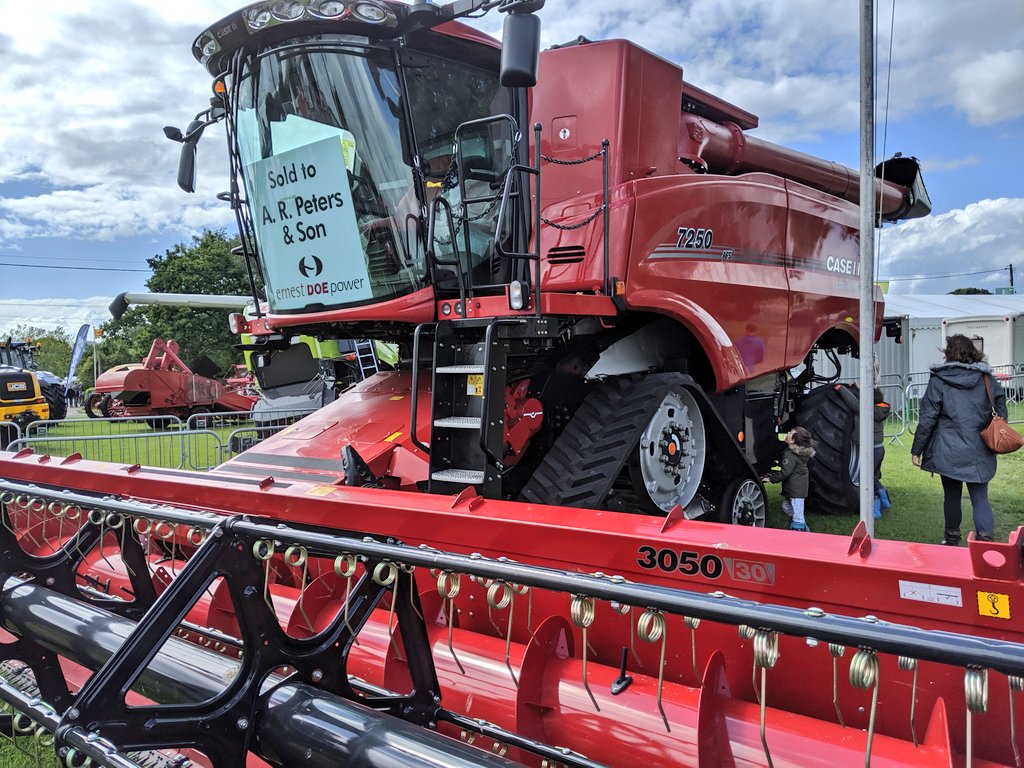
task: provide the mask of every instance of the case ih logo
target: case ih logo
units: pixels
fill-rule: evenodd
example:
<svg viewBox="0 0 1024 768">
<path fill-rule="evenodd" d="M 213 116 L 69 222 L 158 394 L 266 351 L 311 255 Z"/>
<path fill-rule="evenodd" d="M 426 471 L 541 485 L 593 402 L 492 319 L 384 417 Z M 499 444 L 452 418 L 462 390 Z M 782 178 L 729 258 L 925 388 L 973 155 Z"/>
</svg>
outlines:
<svg viewBox="0 0 1024 768">
<path fill-rule="evenodd" d="M 323 268 L 322 262 L 316 255 L 312 255 L 307 257 L 303 257 L 299 263 L 299 270 L 305 278 L 320 276 Z"/>
</svg>

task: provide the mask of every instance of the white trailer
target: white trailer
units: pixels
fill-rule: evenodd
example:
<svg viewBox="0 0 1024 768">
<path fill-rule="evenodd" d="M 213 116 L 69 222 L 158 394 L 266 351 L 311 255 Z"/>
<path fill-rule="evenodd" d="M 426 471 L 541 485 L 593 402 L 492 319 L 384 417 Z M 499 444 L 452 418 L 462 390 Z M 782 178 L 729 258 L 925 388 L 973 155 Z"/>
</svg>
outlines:
<svg viewBox="0 0 1024 768">
<path fill-rule="evenodd" d="M 990 366 L 997 371 L 1010 373 L 1015 371 L 1014 366 L 1024 363 L 1024 312 L 998 315 L 955 317 L 942 320 L 942 330 L 943 340 L 954 334 L 961 334 L 969 337 L 985 355 Z"/>
</svg>

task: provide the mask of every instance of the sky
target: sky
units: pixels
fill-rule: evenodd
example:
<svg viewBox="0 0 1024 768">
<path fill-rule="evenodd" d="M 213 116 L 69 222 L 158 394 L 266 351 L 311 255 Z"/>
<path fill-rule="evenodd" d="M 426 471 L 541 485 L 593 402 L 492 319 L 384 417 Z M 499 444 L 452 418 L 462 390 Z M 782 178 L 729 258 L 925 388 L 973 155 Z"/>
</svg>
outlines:
<svg viewBox="0 0 1024 768">
<path fill-rule="evenodd" d="M 208 130 L 199 146 L 197 192 L 187 196 L 175 184 L 179 146 L 163 137 L 164 125 L 184 126 L 208 104 L 210 78 L 190 54 L 197 33 L 242 4 L 236 0 L 177 0 L 173 2 L 82 0 L 56 5 L 0 0 L 0 99 L 0 331 L 22 324 L 75 331 L 81 322 L 103 323 L 112 297 L 123 291 L 145 291 L 146 260 L 211 227 L 235 231 L 233 213 L 214 196 L 227 187 L 227 156 L 222 128 Z M 932 216 L 884 228 L 880 241 L 878 279 L 889 279 L 892 293 L 940 293 L 966 286 L 994 289 L 1009 286 L 1009 264 L 1014 264 L 1017 293 L 1024 287 L 1024 3 L 1007 0 L 878 0 L 878 158 L 898 152 L 920 158 L 933 206 Z M 856 168 L 859 160 L 858 2 L 851 0 L 549 0 L 541 13 L 544 47 L 584 36 L 591 39 L 628 38 L 684 67 L 684 79 L 758 115 L 761 123 L 752 135 Z M 502 17 L 493 12 L 473 25 L 498 36 Z"/>
</svg>

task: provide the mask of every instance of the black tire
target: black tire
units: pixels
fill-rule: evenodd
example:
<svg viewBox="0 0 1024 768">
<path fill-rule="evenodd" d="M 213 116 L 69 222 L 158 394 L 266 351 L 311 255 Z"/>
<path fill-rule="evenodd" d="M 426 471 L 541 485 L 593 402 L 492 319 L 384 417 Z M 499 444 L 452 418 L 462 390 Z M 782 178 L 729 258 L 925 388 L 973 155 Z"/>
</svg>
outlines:
<svg viewBox="0 0 1024 768">
<path fill-rule="evenodd" d="M 853 441 L 854 415 L 844 403 L 832 386 L 820 386 L 804 397 L 794 418 L 794 423 L 807 429 L 816 442 L 815 455 L 808 464 L 809 478 L 808 508 L 816 514 L 859 514 L 859 458 Z"/>
<path fill-rule="evenodd" d="M 733 481 L 726 489 L 719 506 L 719 522 L 754 527 L 765 527 L 767 503 L 763 486 L 754 480 L 741 478 Z"/>
<path fill-rule="evenodd" d="M 88 418 L 103 418 L 104 414 L 102 410 L 102 404 L 104 403 L 105 395 L 93 392 L 85 399 L 83 407 Z"/>
<path fill-rule="evenodd" d="M 670 396 L 690 397 L 683 386 L 684 377 L 678 374 L 651 374 L 642 376 L 609 377 L 595 384 L 520 493 L 521 500 L 537 503 L 664 515 L 670 511 L 650 497 L 636 460 L 646 461 L 648 471 L 660 465 L 654 448 L 647 457 L 641 456 L 640 439 Z M 697 451 L 701 453 L 698 470 L 703 471 L 705 447 L 702 421 Z M 687 492 L 695 495 L 700 477 L 695 477 L 691 483 L 687 478 Z M 615 489 L 627 483 L 624 495 Z M 664 497 L 671 492 L 662 493 L 660 486 L 655 492 Z M 680 501 L 685 507 L 691 499 Z"/>
<path fill-rule="evenodd" d="M 46 400 L 50 410 L 50 420 L 60 421 L 64 419 L 67 414 L 67 403 L 62 386 L 57 384 L 43 386 L 42 395 Z"/>
</svg>

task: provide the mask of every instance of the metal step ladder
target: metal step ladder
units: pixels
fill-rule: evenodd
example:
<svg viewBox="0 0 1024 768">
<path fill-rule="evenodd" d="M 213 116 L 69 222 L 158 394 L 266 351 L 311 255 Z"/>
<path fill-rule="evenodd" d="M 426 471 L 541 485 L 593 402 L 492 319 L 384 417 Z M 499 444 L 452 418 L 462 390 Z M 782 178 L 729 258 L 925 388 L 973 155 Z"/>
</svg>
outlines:
<svg viewBox="0 0 1024 768">
<path fill-rule="evenodd" d="M 369 339 L 357 339 L 354 344 L 354 351 L 361 379 L 365 379 L 375 374 L 379 371 L 379 365 L 374 341 Z"/>
<path fill-rule="evenodd" d="M 507 380 L 507 358 L 511 342 L 502 331 L 504 325 L 501 320 L 488 323 L 447 323 L 439 325 L 434 343 L 433 366 L 433 396 L 429 491 L 443 493 L 457 493 L 467 486 L 474 486 L 481 495 L 494 497 L 500 493 L 505 438 L 504 433 L 505 392 Z"/>
</svg>

